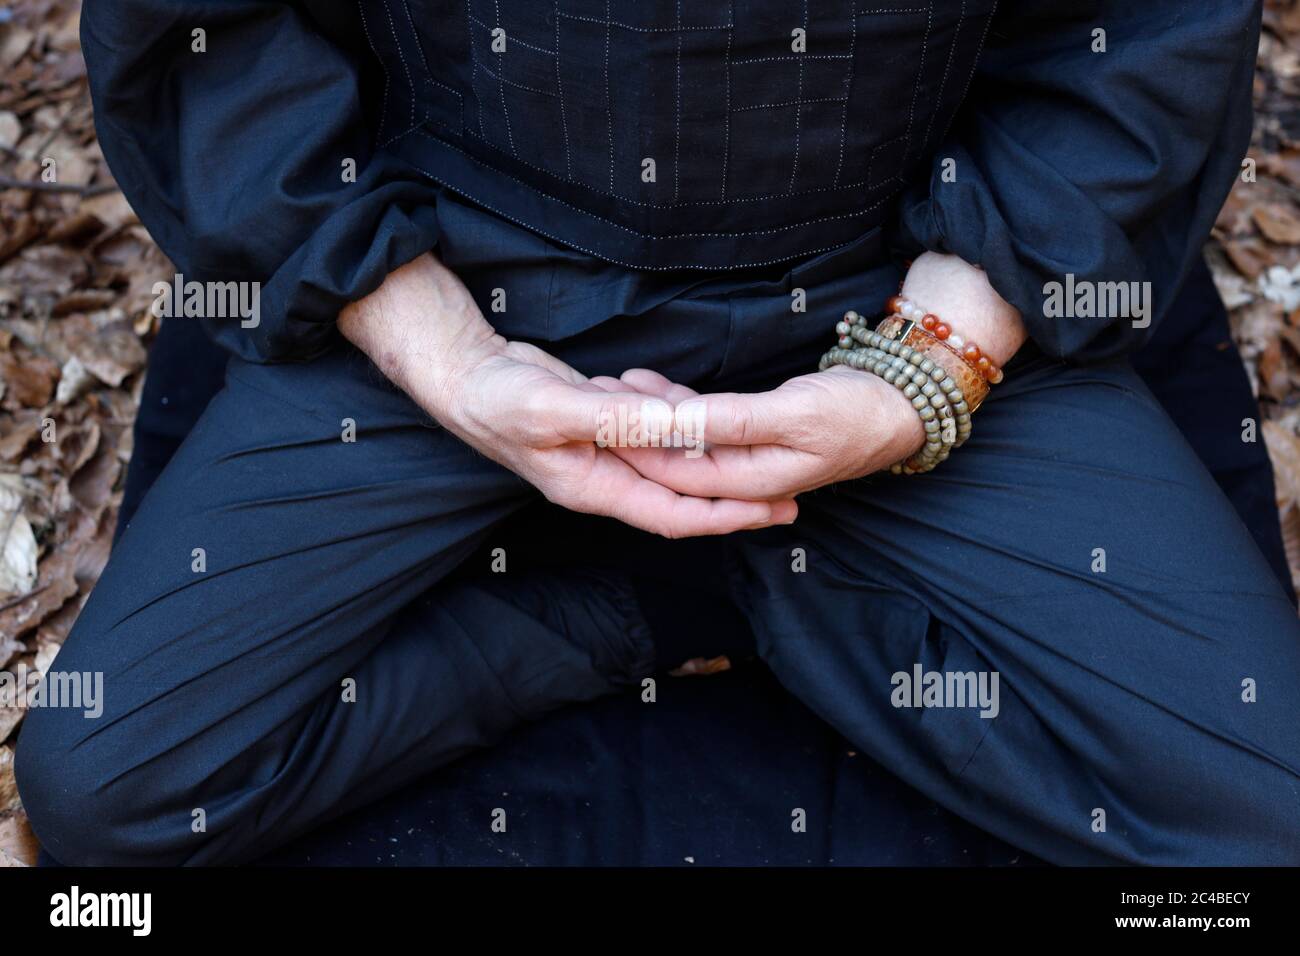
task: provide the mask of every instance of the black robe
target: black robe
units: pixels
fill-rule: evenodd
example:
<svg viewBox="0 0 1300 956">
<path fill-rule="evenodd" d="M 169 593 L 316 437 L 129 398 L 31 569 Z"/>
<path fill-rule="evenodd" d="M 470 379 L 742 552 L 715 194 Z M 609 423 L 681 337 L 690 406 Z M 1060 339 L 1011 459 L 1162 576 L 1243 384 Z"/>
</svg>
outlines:
<svg viewBox="0 0 1300 956">
<path fill-rule="evenodd" d="M 1036 343 L 1047 353 L 1088 361 L 1137 348 L 1168 308 L 1243 161 L 1251 130 L 1250 93 L 1261 6 L 1251 0 L 1001 0 L 902 0 L 894 5 L 746 0 L 710 5 L 591 0 L 556 3 L 364 0 L 360 3 L 166 0 L 87 4 L 83 39 L 103 153 L 141 219 L 187 279 L 262 282 L 260 325 L 212 321 L 223 344 L 248 358 L 306 358 L 327 347 L 340 306 L 371 291 L 400 263 L 467 238 L 443 233 L 435 181 L 566 249 L 623 265 L 626 279 L 656 294 L 719 272 L 768 269 L 882 234 L 896 251 L 943 250 L 982 266 L 1001 295 L 1020 309 Z M 1150 283 L 1150 315 L 1053 315 L 1045 305 L 1051 282 Z"/>
</svg>

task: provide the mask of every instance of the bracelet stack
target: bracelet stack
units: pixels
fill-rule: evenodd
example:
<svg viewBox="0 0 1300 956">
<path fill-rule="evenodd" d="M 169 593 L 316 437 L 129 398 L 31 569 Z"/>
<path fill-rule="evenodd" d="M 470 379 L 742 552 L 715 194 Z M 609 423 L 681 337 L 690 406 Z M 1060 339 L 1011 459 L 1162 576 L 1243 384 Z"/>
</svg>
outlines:
<svg viewBox="0 0 1300 956">
<path fill-rule="evenodd" d="M 935 315 L 926 312 L 914 303 L 900 295 L 892 298 L 885 305 L 890 318 L 915 323 L 949 348 L 991 384 L 999 384 L 1003 379 L 1003 373 L 981 350 L 973 341 L 966 341 Z"/>
<path fill-rule="evenodd" d="M 989 386 L 1001 381 L 1004 373 L 974 344 L 953 333 L 950 326 L 898 295 L 886 303 L 890 314 L 874 330 L 868 329 L 866 318 L 850 310 L 836 326 L 838 346 L 828 351 L 819 362 L 819 371 L 840 364 L 872 372 L 900 389 L 916 409 L 925 430 L 925 445 L 915 455 L 890 467 L 893 473 L 911 475 L 930 471 L 948 457 L 952 450 L 964 443 L 971 433 L 971 416 L 988 394 Z"/>
</svg>

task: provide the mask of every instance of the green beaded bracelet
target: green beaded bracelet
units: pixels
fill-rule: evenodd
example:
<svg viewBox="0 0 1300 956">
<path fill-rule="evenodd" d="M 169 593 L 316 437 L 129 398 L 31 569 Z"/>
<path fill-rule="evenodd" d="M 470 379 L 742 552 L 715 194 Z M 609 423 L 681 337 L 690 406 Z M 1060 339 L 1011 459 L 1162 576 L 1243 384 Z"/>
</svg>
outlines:
<svg viewBox="0 0 1300 956">
<path fill-rule="evenodd" d="M 909 475 L 928 472 L 944 461 L 955 447 L 959 447 L 970 436 L 971 426 L 969 408 L 957 383 L 942 367 L 916 350 L 866 327 L 866 318 L 850 311 L 836 327 L 840 344 L 823 355 L 819 363 L 819 371 L 835 365 L 843 365 L 871 372 L 897 388 L 909 399 L 921 419 L 925 433 L 925 444 L 916 454 L 891 466 L 891 473 Z"/>
</svg>

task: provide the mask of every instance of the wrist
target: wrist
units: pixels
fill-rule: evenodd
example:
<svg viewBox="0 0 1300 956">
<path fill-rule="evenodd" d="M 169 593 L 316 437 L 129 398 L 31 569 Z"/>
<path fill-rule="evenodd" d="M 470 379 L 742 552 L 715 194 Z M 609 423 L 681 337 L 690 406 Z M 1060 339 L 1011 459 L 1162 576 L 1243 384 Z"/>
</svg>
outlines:
<svg viewBox="0 0 1300 956">
<path fill-rule="evenodd" d="M 906 277 L 900 294 L 927 312 L 937 315 L 959 333 L 965 341 L 978 343 L 982 353 L 1000 368 L 1010 360 L 1027 339 L 1027 333 L 1018 310 L 996 293 L 983 270 L 955 256 L 927 252 L 915 260 Z"/>
<path fill-rule="evenodd" d="M 405 391 L 435 418 L 440 418 L 451 405 L 463 379 L 470 370 L 505 348 L 505 341 L 486 320 L 461 281 L 430 254 L 425 254 L 389 274 L 379 288 L 369 295 L 346 306 L 339 314 L 339 331 L 370 358 L 383 375 Z"/>
<path fill-rule="evenodd" d="M 899 389 L 873 374 L 844 366 L 834 366 L 818 374 L 841 378 L 852 390 L 842 401 L 843 406 L 851 409 L 856 426 L 852 446 L 867 451 L 868 457 L 860 471 L 865 474 L 884 469 L 917 453 L 925 443 L 925 430 L 915 408 Z"/>
<path fill-rule="evenodd" d="M 873 417 L 879 430 L 871 444 L 875 451 L 875 470 L 888 467 L 896 462 L 906 460 L 920 451 L 925 442 L 926 435 L 923 424 L 911 402 L 899 389 L 873 374 L 855 372 L 872 391 L 872 401 L 864 407 L 873 409 Z"/>
</svg>

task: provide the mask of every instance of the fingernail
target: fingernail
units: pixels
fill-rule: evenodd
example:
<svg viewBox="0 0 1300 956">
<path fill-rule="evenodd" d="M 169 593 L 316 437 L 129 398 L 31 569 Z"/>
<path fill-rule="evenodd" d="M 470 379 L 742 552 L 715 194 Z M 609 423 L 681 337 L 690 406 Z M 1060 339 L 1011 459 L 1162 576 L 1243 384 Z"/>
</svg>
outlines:
<svg viewBox="0 0 1300 956">
<path fill-rule="evenodd" d="M 648 427 L 652 427 L 664 431 L 671 431 L 674 419 L 672 406 L 662 400 L 647 400 L 642 403 L 640 409 L 641 422 Z"/>
</svg>

